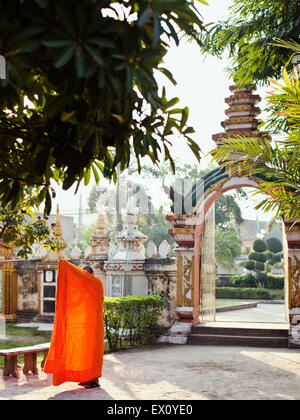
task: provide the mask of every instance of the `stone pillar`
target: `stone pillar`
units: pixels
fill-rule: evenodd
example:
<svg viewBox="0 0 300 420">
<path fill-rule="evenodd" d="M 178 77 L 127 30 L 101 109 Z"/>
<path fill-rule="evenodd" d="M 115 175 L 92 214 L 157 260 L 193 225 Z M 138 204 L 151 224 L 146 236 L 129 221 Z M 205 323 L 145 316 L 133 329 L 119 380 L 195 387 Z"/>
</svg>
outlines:
<svg viewBox="0 0 300 420">
<path fill-rule="evenodd" d="M 166 218 L 173 224 L 173 228 L 169 229 L 169 233 L 173 236 L 177 244 L 175 251 L 177 255 L 176 290 L 176 311 L 179 321 L 188 322 L 192 322 L 193 318 L 193 312 L 195 297 L 195 271 L 194 248 L 194 237 L 195 215 L 188 215 L 183 214 L 179 215 L 170 215 Z"/>
<path fill-rule="evenodd" d="M 20 261 L 17 263 L 18 285 L 17 310 L 17 316 L 18 320 L 27 321 L 31 321 L 34 317 L 38 315 L 39 311 L 39 291 L 37 273 L 37 265 L 41 260 L 31 260 L 29 261 Z"/>
<path fill-rule="evenodd" d="M 175 319 L 177 319 L 176 306 L 176 271 L 177 273 L 176 260 L 173 258 L 147 258 L 145 261 L 145 272 L 148 278 L 148 294 L 162 296 L 164 305 L 162 315 L 158 323 L 159 326 L 163 328 L 168 328 L 173 325 Z"/>
<path fill-rule="evenodd" d="M 1 265 L 2 273 L 2 315 L 7 322 L 12 322 L 16 321 L 17 317 L 17 274 L 15 266 L 12 262 L 6 262 Z"/>
<path fill-rule="evenodd" d="M 289 347 L 296 348 L 300 348 L 300 219 L 296 220 L 286 220 L 284 221 L 286 236 L 286 247 L 285 251 L 287 255 L 287 268 L 286 272 L 287 276 L 287 280 L 286 285 L 288 289 L 287 294 L 288 312 L 290 325 L 289 336 Z"/>
</svg>

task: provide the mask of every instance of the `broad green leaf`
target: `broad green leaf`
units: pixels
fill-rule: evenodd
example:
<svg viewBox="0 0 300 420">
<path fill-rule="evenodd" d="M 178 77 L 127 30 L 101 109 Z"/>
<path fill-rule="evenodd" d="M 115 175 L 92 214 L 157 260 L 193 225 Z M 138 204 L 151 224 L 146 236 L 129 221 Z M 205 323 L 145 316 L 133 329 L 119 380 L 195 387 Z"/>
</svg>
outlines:
<svg viewBox="0 0 300 420">
<path fill-rule="evenodd" d="M 185 125 L 188 119 L 189 114 L 189 110 L 188 107 L 185 107 L 182 111 L 182 116 L 180 124 L 180 125 L 182 129 Z"/>
<path fill-rule="evenodd" d="M 165 106 L 165 110 L 174 106 L 180 101 L 179 98 L 172 98 L 172 99 L 166 102 Z"/>
<path fill-rule="evenodd" d="M 76 49 L 75 60 L 76 72 L 78 77 L 80 78 L 84 76 L 85 74 L 86 67 L 86 63 L 84 55 L 81 46 L 78 46 Z"/>
<path fill-rule="evenodd" d="M 96 183 L 98 184 L 100 180 L 99 174 L 95 166 L 96 165 L 93 165 L 91 166 L 95 180 Z"/>
<path fill-rule="evenodd" d="M 50 214 L 52 206 L 52 203 L 51 196 L 48 189 L 46 191 L 45 206 L 44 213 L 48 215 Z"/>
<path fill-rule="evenodd" d="M 177 83 L 172 74 L 168 69 L 159 67 L 158 69 L 157 67 L 157 70 L 164 74 L 175 87 L 177 85 Z"/>
<path fill-rule="evenodd" d="M 119 124 L 124 124 L 124 120 L 122 116 L 123 115 L 120 115 L 112 113 L 111 115 L 115 118 L 121 123 Z"/>
<path fill-rule="evenodd" d="M 84 184 L 86 187 L 89 183 L 91 175 L 91 169 L 89 168 L 87 168 L 84 173 Z"/>
<path fill-rule="evenodd" d="M 63 112 L 61 116 L 61 121 L 66 122 L 64 121 L 68 121 L 71 118 L 73 117 L 76 112 L 77 111 L 73 111 L 68 113 L 67 112 Z"/>
<path fill-rule="evenodd" d="M 18 49 L 18 52 L 23 53 L 32 53 L 36 51 L 40 46 L 40 44 L 41 44 L 39 40 L 31 40 L 33 41 L 29 41 L 22 46 Z"/>
<path fill-rule="evenodd" d="M 52 48 L 56 48 L 67 47 L 74 45 L 74 42 L 70 40 L 61 40 L 55 39 L 53 40 L 44 40 L 41 42 L 44 46 Z"/>
<path fill-rule="evenodd" d="M 158 43 L 160 39 L 162 32 L 162 28 L 161 26 L 160 19 L 159 15 L 155 13 L 154 16 L 154 37 L 153 39 L 154 45 Z"/>
<path fill-rule="evenodd" d="M 96 49 L 86 44 L 84 46 L 89 53 L 95 60 L 101 67 L 104 63 L 103 57 L 101 55 Z"/>
<path fill-rule="evenodd" d="M 58 60 L 54 63 L 54 67 L 58 68 L 62 67 L 69 62 L 74 55 L 76 47 L 73 45 L 64 50 L 64 51 L 60 56 Z"/>
</svg>

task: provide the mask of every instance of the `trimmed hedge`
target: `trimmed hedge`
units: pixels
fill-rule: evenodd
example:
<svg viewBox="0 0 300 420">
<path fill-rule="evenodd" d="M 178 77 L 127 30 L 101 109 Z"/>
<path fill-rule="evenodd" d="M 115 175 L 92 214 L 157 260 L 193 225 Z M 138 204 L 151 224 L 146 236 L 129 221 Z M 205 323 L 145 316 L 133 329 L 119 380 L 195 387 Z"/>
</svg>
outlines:
<svg viewBox="0 0 300 420">
<path fill-rule="evenodd" d="M 269 290 L 261 288 L 253 288 L 231 287 L 216 287 L 216 298 L 223 299 L 258 299 L 271 300 L 272 296 Z"/>
<path fill-rule="evenodd" d="M 105 330 L 105 336 L 108 342 L 110 350 L 113 351 L 122 347 L 124 339 L 132 346 L 139 344 L 149 344 L 153 342 L 155 337 L 152 329 L 156 326 L 163 309 L 163 300 L 160 296 L 154 295 L 147 295 L 145 296 L 130 296 L 114 298 L 105 297 L 104 302 L 103 314 Z"/>
<path fill-rule="evenodd" d="M 231 283 L 232 287 L 247 287 L 245 288 L 253 287 L 257 287 L 257 280 L 254 274 L 248 273 L 249 274 L 233 275 L 231 279 Z M 281 276 L 273 275 L 269 273 L 260 273 L 265 275 L 264 279 L 259 279 L 263 282 L 265 290 L 266 289 L 283 289 L 284 287 L 284 276 Z"/>
</svg>

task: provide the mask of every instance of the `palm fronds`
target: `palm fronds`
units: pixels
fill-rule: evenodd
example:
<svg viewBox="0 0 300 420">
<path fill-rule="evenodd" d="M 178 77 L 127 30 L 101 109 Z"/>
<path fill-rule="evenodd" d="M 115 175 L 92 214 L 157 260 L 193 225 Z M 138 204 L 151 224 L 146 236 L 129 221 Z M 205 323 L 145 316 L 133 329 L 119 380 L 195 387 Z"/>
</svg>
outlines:
<svg viewBox="0 0 300 420">
<path fill-rule="evenodd" d="M 268 102 L 274 106 L 274 112 L 281 116 L 287 123 L 289 128 L 287 136 L 282 140 L 275 141 L 274 145 L 265 139 L 251 138 L 245 138 L 238 136 L 223 140 L 212 153 L 214 160 L 218 161 L 220 165 L 230 168 L 231 174 L 246 174 L 259 178 L 259 185 L 256 194 L 262 194 L 266 197 L 256 206 L 266 212 L 277 209 L 277 216 L 282 216 L 287 219 L 300 217 L 300 73 L 295 67 L 290 73 L 283 67 L 282 76 L 282 83 L 269 78 L 269 83 L 272 90 L 267 98 Z M 300 51 L 300 44 L 293 43 L 293 51 Z M 282 47 L 291 48 L 290 43 L 279 42 Z"/>
</svg>

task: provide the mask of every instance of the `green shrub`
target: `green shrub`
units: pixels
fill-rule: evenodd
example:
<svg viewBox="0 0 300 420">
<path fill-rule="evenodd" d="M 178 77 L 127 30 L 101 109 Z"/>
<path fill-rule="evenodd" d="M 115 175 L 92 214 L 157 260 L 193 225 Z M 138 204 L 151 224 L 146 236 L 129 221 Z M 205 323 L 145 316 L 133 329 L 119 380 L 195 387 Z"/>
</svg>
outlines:
<svg viewBox="0 0 300 420">
<path fill-rule="evenodd" d="M 255 269 L 257 273 L 257 279 L 258 277 L 258 273 L 259 275 L 261 270 L 262 272 L 265 268 L 265 264 L 262 262 L 258 261 L 253 265 L 255 265 Z"/>
<path fill-rule="evenodd" d="M 265 252 L 267 249 L 267 245 L 265 241 L 261 239 L 258 239 L 253 242 L 253 247 L 254 251 L 258 252 L 259 253 Z"/>
<path fill-rule="evenodd" d="M 145 296 L 130 296 L 114 298 L 105 297 L 104 302 L 103 314 L 105 330 L 105 336 L 108 342 L 110 350 L 115 350 L 122 347 L 124 339 L 128 340 L 131 346 L 138 344 L 148 344 L 153 342 L 154 336 L 152 329 L 155 327 L 163 309 L 163 299 L 159 296 L 151 295 Z"/>
<path fill-rule="evenodd" d="M 267 262 L 268 257 L 267 257 L 266 253 L 260 253 L 259 256 L 258 262 L 259 261 L 263 263 Z"/>
<path fill-rule="evenodd" d="M 261 286 L 262 285 L 264 287 L 266 286 L 266 282 L 268 278 L 267 274 L 263 272 L 257 272 L 256 276 L 257 280 Z M 264 263 L 259 263 L 262 264 Z"/>
<path fill-rule="evenodd" d="M 258 299 L 271 300 L 272 296 L 269 290 L 261 288 L 253 288 L 231 287 L 216 287 L 216 298 L 223 299 Z"/>
<path fill-rule="evenodd" d="M 232 287 L 247 287 L 245 288 L 253 287 L 257 287 L 258 284 L 257 281 L 264 283 L 264 288 L 269 289 L 284 289 L 284 277 L 271 274 L 261 273 L 259 274 L 267 276 L 260 280 L 253 274 L 247 273 L 249 274 L 233 275 L 230 282 Z"/>
<path fill-rule="evenodd" d="M 252 252 L 248 255 L 248 259 L 250 260 L 259 261 L 260 259 L 260 253 L 255 251 L 256 252 Z"/>
<path fill-rule="evenodd" d="M 233 275 L 230 280 L 231 286 L 236 287 L 247 287 L 245 288 L 257 287 L 257 286 L 254 275 L 250 273 L 246 274 L 238 275 Z"/>
<path fill-rule="evenodd" d="M 255 270 L 255 261 L 251 260 L 247 261 L 243 264 L 246 269 L 249 270 Z"/>
<path fill-rule="evenodd" d="M 265 283 L 265 287 L 269 289 L 284 289 L 284 276 L 279 276 L 268 274 L 267 279 Z"/>
<path fill-rule="evenodd" d="M 266 240 L 267 246 L 269 251 L 275 254 L 276 254 L 282 251 L 283 248 L 282 243 L 280 240 L 275 237 L 272 237 Z"/>
</svg>

